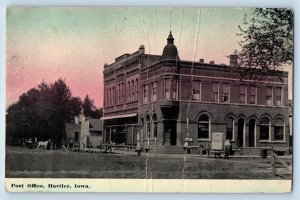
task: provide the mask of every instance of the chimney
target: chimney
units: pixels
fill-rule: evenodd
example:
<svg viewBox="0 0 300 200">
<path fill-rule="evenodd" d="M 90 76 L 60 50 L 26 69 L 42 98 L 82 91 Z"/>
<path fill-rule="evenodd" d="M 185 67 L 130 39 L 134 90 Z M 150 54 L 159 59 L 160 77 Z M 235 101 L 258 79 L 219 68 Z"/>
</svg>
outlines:
<svg viewBox="0 0 300 200">
<path fill-rule="evenodd" d="M 201 58 L 199 61 L 200 63 L 204 63 L 204 59 Z"/>
<path fill-rule="evenodd" d="M 237 55 L 233 54 L 231 54 L 230 56 L 229 54 L 230 62 L 230 66 L 236 67 L 237 65 L 237 57 L 238 59 Z"/>
<path fill-rule="evenodd" d="M 214 63 L 215 65 L 214 61 L 210 61 L 209 64 L 213 65 Z"/>
</svg>

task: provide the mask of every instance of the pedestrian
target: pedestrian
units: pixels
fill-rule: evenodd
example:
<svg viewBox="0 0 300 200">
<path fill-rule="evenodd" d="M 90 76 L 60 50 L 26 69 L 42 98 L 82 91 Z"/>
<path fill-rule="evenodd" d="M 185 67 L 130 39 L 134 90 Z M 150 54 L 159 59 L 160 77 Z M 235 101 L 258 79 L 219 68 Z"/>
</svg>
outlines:
<svg viewBox="0 0 300 200">
<path fill-rule="evenodd" d="M 185 140 L 184 145 L 185 152 L 186 154 L 190 154 L 190 152 L 188 140 Z"/>
<path fill-rule="evenodd" d="M 230 153 L 231 143 L 230 139 L 228 137 L 225 141 L 224 145 L 225 147 L 225 158 L 228 158 Z"/>
<path fill-rule="evenodd" d="M 209 158 L 210 154 L 211 149 L 210 144 L 207 144 L 207 149 L 206 147 L 207 155 Z"/>
</svg>

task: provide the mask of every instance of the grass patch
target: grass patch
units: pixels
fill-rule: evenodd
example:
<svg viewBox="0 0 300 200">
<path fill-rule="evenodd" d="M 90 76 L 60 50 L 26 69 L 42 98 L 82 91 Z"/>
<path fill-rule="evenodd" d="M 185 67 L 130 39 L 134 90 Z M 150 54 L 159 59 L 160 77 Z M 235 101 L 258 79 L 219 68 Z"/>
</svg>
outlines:
<svg viewBox="0 0 300 200">
<path fill-rule="evenodd" d="M 139 157 L 134 155 L 114 154 L 101 154 L 55 151 L 48 151 L 29 149 L 17 147 L 8 147 L 6 153 L 6 177 L 17 178 L 144 178 L 183 179 L 181 178 L 190 179 L 270 179 L 270 169 L 268 169 L 269 161 L 255 160 L 229 160 L 209 158 L 187 157 L 185 163 L 183 156 L 172 157 L 161 156 L 149 157 L 143 156 Z"/>
</svg>

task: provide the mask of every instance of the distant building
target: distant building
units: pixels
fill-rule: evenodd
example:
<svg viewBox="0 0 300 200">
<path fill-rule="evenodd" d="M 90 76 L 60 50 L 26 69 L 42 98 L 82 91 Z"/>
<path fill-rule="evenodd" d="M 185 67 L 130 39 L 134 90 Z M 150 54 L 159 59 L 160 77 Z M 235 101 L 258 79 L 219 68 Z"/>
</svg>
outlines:
<svg viewBox="0 0 300 200">
<path fill-rule="evenodd" d="M 76 120 L 75 118 L 75 123 L 66 123 L 65 126 L 65 130 L 67 142 L 68 143 L 72 140 L 76 146 L 81 148 L 86 147 L 96 147 L 102 144 L 103 140 L 102 127 L 102 122 L 100 119 L 84 118 L 82 116 L 80 121 Z"/>
<path fill-rule="evenodd" d="M 187 138 L 191 141 L 190 145 L 195 146 L 211 144 L 212 132 L 222 132 L 238 146 L 247 148 L 264 147 L 288 147 L 289 141 L 289 128 L 288 83 L 288 73 L 283 71 L 283 81 L 276 76 L 267 76 L 264 81 L 257 81 L 246 77 L 242 81 L 239 74 L 232 72 L 232 67 L 238 63 L 235 55 L 230 56 L 230 65 L 218 65 L 213 62 L 205 63 L 203 58 L 197 62 L 180 60 L 171 32 L 167 39 L 167 43 L 163 50 L 162 55 L 145 54 L 143 45 L 135 52 L 131 54 L 125 54 L 116 58 L 114 63 L 104 65 L 104 121 L 105 141 L 111 140 L 115 143 L 125 144 L 129 141 L 135 141 L 138 129 L 143 146 L 156 146 L 162 148 L 169 146 L 182 147 Z"/>
<path fill-rule="evenodd" d="M 77 124 L 75 123 L 67 123 L 65 124 L 65 128 L 66 138 L 69 143 L 70 141 L 71 140 L 77 144 L 81 143 L 80 142 L 80 136 L 81 126 L 78 122 Z"/>
<path fill-rule="evenodd" d="M 103 144 L 102 125 L 102 121 L 99 119 L 85 118 L 85 120 L 81 122 L 81 129 L 80 144 L 80 148 L 86 147 L 90 147 L 95 148 Z"/>
</svg>

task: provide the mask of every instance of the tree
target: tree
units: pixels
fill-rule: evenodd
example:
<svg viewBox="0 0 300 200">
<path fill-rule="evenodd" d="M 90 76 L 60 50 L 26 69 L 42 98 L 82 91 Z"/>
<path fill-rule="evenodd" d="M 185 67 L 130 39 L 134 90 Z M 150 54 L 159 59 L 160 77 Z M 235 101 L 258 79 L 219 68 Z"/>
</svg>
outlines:
<svg viewBox="0 0 300 200">
<path fill-rule="evenodd" d="M 82 101 L 80 97 L 72 97 L 70 101 L 70 109 L 71 113 L 70 113 L 72 120 L 75 116 L 79 116 L 80 113 L 81 115 L 82 107 L 81 109 L 82 105 Z"/>
<path fill-rule="evenodd" d="M 59 79 L 53 83 L 49 85 L 43 82 L 36 87 L 31 89 L 19 97 L 19 101 L 13 104 L 8 107 L 6 117 L 7 137 L 8 143 L 15 144 L 22 138 L 31 138 L 36 137 L 41 140 L 45 140 L 51 138 L 54 143 L 60 145 L 64 135 L 65 123 L 70 121 L 81 113 L 81 99 L 78 97 L 72 97 L 72 94 L 69 88 L 63 79 Z"/>
<path fill-rule="evenodd" d="M 252 17 L 250 20 L 245 16 L 242 26 L 239 26 L 240 31 L 237 35 L 243 38 L 240 42 L 241 50 L 235 52 L 238 58 L 237 70 L 243 75 L 250 74 L 252 77 L 257 76 L 256 72 L 258 72 L 264 76 L 270 74 L 280 75 L 279 71 L 283 65 L 293 61 L 293 14 L 290 9 L 280 8 L 275 9 L 271 8 L 265 9 L 259 8 L 253 10 Z"/>
<path fill-rule="evenodd" d="M 89 95 L 86 95 L 86 96 L 82 104 L 82 107 L 84 116 L 89 117 L 95 118 L 99 118 L 102 117 L 102 108 L 96 108 L 96 106 L 94 104 L 94 100 L 89 97 Z"/>
</svg>

